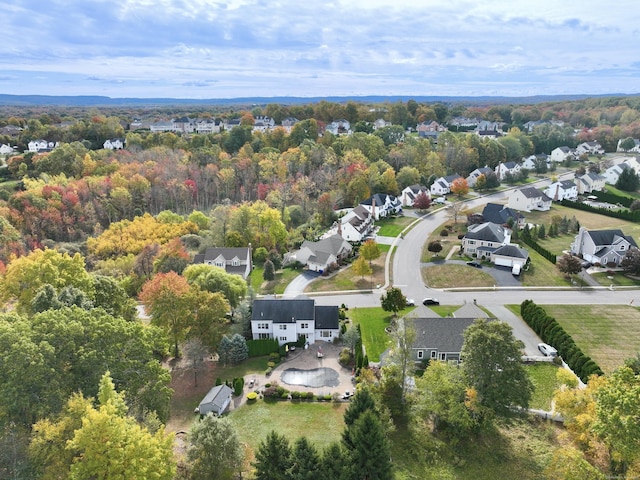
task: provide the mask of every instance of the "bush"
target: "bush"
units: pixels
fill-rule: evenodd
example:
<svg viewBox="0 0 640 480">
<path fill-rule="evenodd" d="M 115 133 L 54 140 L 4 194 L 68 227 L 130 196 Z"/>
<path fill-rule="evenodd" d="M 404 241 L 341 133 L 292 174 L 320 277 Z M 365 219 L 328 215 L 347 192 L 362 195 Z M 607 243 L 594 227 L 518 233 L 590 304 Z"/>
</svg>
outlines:
<svg viewBox="0 0 640 480">
<path fill-rule="evenodd" d="M 274 365 L 280 362 L 281 358 L 279 352 L 273 352 L 269 354 L 269 361 L 270 363 L 274 363 Z"/>
<path fill-rule="evenodd" d="M 275 366 L 275 362 L 273 361 L 269 361 L 267 364 L 268 368 L 269 368 L 273 369 Z"/>
<path fill-rule="evenodd" d="M 257 400 L 258 396 L 259 395 L 255 392 L 249 392 L 246 397 L 248 402 L 253 402 Z"/>
<path fill-rule="evenodd" d="M 300 399 L 301 397 L 301 393 L 303 392 L 293 391 L 291 393 L 291 398 L 295 400 L 296 399 Z"/>
<path fill-rule="evenodd" d="M 273 372 L 273 368 L 272 367 L 268 367 L 265 372 L 265 375 L 268 376 Z"/>
<path fill-rule="evenodd" d="M 443 236 L 444 237 L 449 235 L 449 230 L 448 230 L 445 228 L 440 231 L 440 236 Z"/>
</svg>

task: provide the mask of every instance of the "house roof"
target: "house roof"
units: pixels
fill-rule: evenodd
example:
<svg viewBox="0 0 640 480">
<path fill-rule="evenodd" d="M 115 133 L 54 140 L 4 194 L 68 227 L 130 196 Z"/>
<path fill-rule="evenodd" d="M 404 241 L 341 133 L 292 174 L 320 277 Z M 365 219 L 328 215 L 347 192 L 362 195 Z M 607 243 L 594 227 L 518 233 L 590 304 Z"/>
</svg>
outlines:
<svg viewBox="0 0 640 480">
<path fill-rule="evenodd" d="M 321 253 L 330 254 L 337 257 L 342 250 L 350 250 L 352 249 L 351 245 L 338 234 L 335 234 L 315 242 L 307 241 L 303 242 L 300 248 L 307 248 L 313 252 L 317 256 Z"/>
<path fill-rule="evenodd" d="M 232 393 L 232 389 L 228 386 L 224 384 L 220 384 L 222 385 L 215 386 L 208 392 L 200 403 L 199 408 L 200 412 L 203 412 L 203 407 L 207 406 L 212 408 L 204 408 L 208 411 L 214 411 L 218 412 L 224 405 L 226 400 L 231 397 Z"/>
<path fill-rule="evenodd" d="M 635 240 L 630 236 L 625 235 L 620 229 L 611 229 L 607 230 L 590 230 L 585 233 L 590 236 L 593 242 L 597 246 L 605 246 L 612 245 L 621 239 L 625 239 L 632 246 L 637 247 Z"/>
<path fill-rule="evenodd" d="M 538 189 L 534 187 L 524 187 L 518 190 L 527 198 L 536 198 L 545 196 L 546 197 L 543 192 Z"/>
<path fill-rule="evenodd" d="M 519 219 L 524 218 L 521 214 L 505 205 L 492 203 L 487 203 L 482 211 L 482 215 L 485 221 L 497 224 L 505 224 L 511 217 L 516 223 Z"/>
<path fill-rule="evenodd" d="M 315 306 L 315 329 L 332 330 L 337 330 L 339 327 L 339 314 L 337 306 Z"/>
<path fill-rule="evenodd" d="M 399 200 L 395 196 L 381 193 L 376 193 L 369 197 L 368 199 L 361 202 L 361 205 L 371 205 L 374 198 L 376 206 L 381 206 L 386 204 L 387 196 L 392 204 L 399 204 Z"/>
<path fill-rule="evenodd" d="M 576 183 L 571 180 L 561 180 L 557 182 L 562 186 L 562 188 L 566 190 L 569 189 L 576 187 Z"/>
<path fill-rule="evenodd" d="M 413 319 L 416 335 L 416 339 L 414 343 L 414 348 L 427 349 L 434 349 L 443 352 L 448 352 L 457 353 L 461 351 L 464 342 L 463 333 L 475 320 L 473 317 L 467 318 L 448 317 L 446 318 L 417 318 Z"/>
<path fill-rule="evenodd" d="M 250 254 L 250 247 L 208 247 L 203 254 L 199 254 L 194 257 L 194 263 L 202 263 L 205 261 L 212 261 L 221 256 L 227 261 L 231 260 L 237 256 L 242 261 L 248 261 Z M 196 258 L 203 258 L 200 262 L 196 261 Z"/>
<path fill-rule="evenodd" d="M 415 185 L 411 185 L 405 188 L 411 189 L 410 190 L 413 194 L 417 195 L 421 192 L 428 192 L 428 191 L 427 187 L 416 184 Z"/>
<path fill-rule="evenodd" d="M 526 250 L 519 248 L 517 245 L 510 244 L 506 245 L 502 245 L 493 251 L 492 255 L 498 255 L 506 257 L 518 258 L 527 259 L 528 257 L 528 253 Z"/>
<path fill-rule="evenodd" d="M 449 184 L 450 184 L 455 180 L 459 178 L 463 178 L 458 174 L 454 174 L 443 177 L 442 178 Z"/>
<path fill-rule="evenodd" d="M 501 225 L 489 222 L 481 224 L 471 225 L 468 232 L 463 236 L 467 239 L 486 241 L 502 243 L 505 238 L 505 232 Z"/>
<path fill-rule="evenodd" d="M 257 299 L 253 302 L 251 321 L 258 321 L 263 320 L 278 323 L 294 323 L 298 320 L 314 320 L 315 311 L 314 307 L 315 303 L 313 299 Z"/>
<path fill-rule="evenodd" d="M 488 314 L 474 303 L 465 303 L 459 308 L 453 312 L 453 316 L 459 318 L 475 318 L 473 319 L 482 318 L 489 318 Z"/>
</svg>

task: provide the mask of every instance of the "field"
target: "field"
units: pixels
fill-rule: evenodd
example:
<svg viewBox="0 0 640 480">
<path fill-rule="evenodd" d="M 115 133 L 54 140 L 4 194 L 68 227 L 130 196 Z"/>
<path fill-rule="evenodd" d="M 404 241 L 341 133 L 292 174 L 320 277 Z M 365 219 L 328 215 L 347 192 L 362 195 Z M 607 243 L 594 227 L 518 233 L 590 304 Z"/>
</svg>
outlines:
<svg viewBox="0 0 640 480">
<path fill-rule="evenodd" d="M 422 268 L 422 276 L 425 284 L 432 288 L 474 287 L 492 287 L 495 283 L 493 277 L 481 269 L 472 268 L 466 265 L 453 264 L 434 265 Z"/>
<path fill-rule="evenodd" d="M 538 362 L 531 365 L 526 365 L 526 370 L 534 386 L 534 391 L 530 406 L 532 408 L 551 411 L 551 402 L 554 393 L 560 386 L 556 378 L 556 373 L 559 367 L 552 363 Z"/>
<path fill-rule="evenodd" d="M 542 305 L 546 312 L 557 320 L 567 332 L 571 335 L 578 346 L 600 366 L 605 373 L 610 372 L 624 363 L 625 359 L 636 356 L 640 349 L 640 311 L 637 307 L 620 305 Z"/>
<path fill-rule="evenodd" d="M 376 234 L 382 236 L 394 237 L 398 236 L 402 230 L 416 219 L 412 217 L 399 216 L 397 217 L 384 218 L 376 221 L 376 225 L 381 229 Z"/>
<path fill-rule="evenodd" d="M 354 274 L 353 270 L 349 267 L 343 268 L 337 273 L 328 277 L 321 277 L 312 282 L 305 290 L 307 292 L 322 292 L 341 291 L 369 289 L 379 284 L 384 284 L 385 278 L 384 266 L 386 257 L 386 254 L 381 247 L 382 252 L 381 256 L 372 262 L 373 271 L 373 275 L 367 275 L 363 277 Z"/>
</svg>

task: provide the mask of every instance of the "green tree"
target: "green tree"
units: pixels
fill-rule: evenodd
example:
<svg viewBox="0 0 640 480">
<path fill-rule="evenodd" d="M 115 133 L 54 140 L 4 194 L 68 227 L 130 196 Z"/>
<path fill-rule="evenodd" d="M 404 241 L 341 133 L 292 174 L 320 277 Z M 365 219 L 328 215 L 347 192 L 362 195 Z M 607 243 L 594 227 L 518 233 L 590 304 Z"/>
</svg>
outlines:
<svg viewBox="0 0 640 480">
<path fill-rule="evenodd" d="M 263 441 L 261 442 L 255 455 L 255 476 L 256 480 L 289 480 L 289 471 L 293 463 L 291 447 L 286 437 L 275 432 L 271 431 Z"/>
<path fill-rule="evenodd" d="M 198 286 L 203 290 L 211 292 L 221 292 L 225 296 L 232 308 L 235 308 L 247 293 L 247 283 L 241 276 L 227 273 L 223 268 L 202 264 L 191 265 L 184 270 L 183 275 L 190 284 L 194 284 Z"/>
<path fill-rule="evenodd" d="M 514 407 L 527 408 L 533 392 L 533 386 L 521 362 L 523 344 L 513 336 L 512 329 L 507 323 L 496 321 L 489 321 L 478 319 L 464 331 L 464 340 L 461 355 L 464 360 L 462 367 L 468 382 L 477 392 L 480 406 L 500 416 L 510 416 L 514 414 Z"/>
<path fill-rule="evenodd" d="M 272 261 L 267 259 L 264 263 L 263 279 L 267 281 L 271 281 L 275 279 L 275 269 L 274 265 Z"/>
<path fill-rule="evenodd" d="M 318 478 L 320 457 L 315 447 L 311 444 L 307 438 L 303 436 L 298 439 L 294 444 L 292 454 L 292 464 L 289 473 L 290 480 L 314 480 Z"/>
<path fill-rule="evenodd" d="M 395 287 L 391 287 L 386 293 L 381 296 L 381 305 L 384 311 L 393 312 L 396 317 L 398 312 L 406 307 L 406 297 L 402 293 L 400 289 Z"/>
<path fill-rule="evenodd" d="M 117 317 L 121 317 L 129 321 L 135 320 L 137 316 L 136 302 L 128 296 L 125 290 L 111 277 L 102 275 L 94 274 L 93 279 L 95 295 L 94 296 L 94 306 L 102 308 L 111 315 Z"/>
<path fill-rule="evenodd" d="M 411 319 L 404 318 L 397 321 L 391 329 L 390 334 L 393 344 L 390 354 L 390 361 L 398 366 L 400 375 L 400 398 L 396 400 L 404 410 L 405 405 L 407 401 L 407 392 L 410 381 L 415 371 L 414 355 L 413 350 L 416 337 L 415 325 Z"/>
<path fill-rule="evenodd" d="M 241 362 L 248 358 L 248 348 L 245 338 L 238 334 L 231 335 L 233 336 L 224 335 L 218 348 L 218 352 L 220 360 L 224 365 L 231 364 L 236 364 Z"/>
<path fill-rule="evenodd" d="M 191 469 L 189 478 L 196 480 L 220 479 L 222 480 L 236 478 L 236 474 L 240 471 L 244 456 L 243 448 L 232 422 L 227 418 L 219 418 L 210 414 L 192 425 L 188 435 L 189 445 L 187 452 L 187 456 Z"/>
<path fill-rule="evenodd" d="M 634 138 L 630 137 L 626 137 L 620 141 L 619 147 L 624 151 L 628 151 L 634 148 L 635 146 L 635 142 Z"/>
<path fill-rule="evenodd" d="M 417 410 L 421 416 L 432 421 L 434 431 L 441 431 L 454 438 L 460 438 L 467 434 L 475 425 L 472 397 L 469 393 L 464 374 L 460 368 L 444 362 L 431 362 L 422 376 L 416 379 L 417 393 Z"/>
<path fill-rule="evenodd" d="M 348 459 L 345 450 L 337 441 L 327 446 L 323 452 L 318 467 L 318 478 L 321 478 L 337 480 L 347 480 L 348 466 Z"/>
<path fill-rule="evenodd" d="M 629 192 L 635 192 L 640 185 L 640 178 L 632 168 L 626 168 L 621 172 L 615 185 L 615 187 L 621 190 Z"/>
<path fill-rule="evenodd" d="M 349 434 L 350 429 L 361 416 L 367 411 L 371 410 L 377 413 L 375 401 L 371 394 L 367 388 L 360 388 L 352 398 L 344 414 L 345 429 L 343 432 L 342 437 L 343 443 L 347 449 L 352 449 L 354 445 Z"/>
<path fill-rule="evenodd" d="M 370 239 L 364 242 L 360 248 L 359 252 L 361 256 L 365 258 L 369 263 L 370 267 L 372 265 L 372 261 L 380 257 L 381 255 L 381 251 L 379 245 L 375 241 Z"/>
<path fill-rule="evenodd" d="M 620 475 L 625 475 L 629 465 L 640 458 L 640 405 L 637 400 L 640 396 L 640 375 L 635 374 L 629 367 L 624 366 L 617 369 L 608 376 L 607 380 L 597 393 L 596 400 L 596 420 L 593 426 L 594 430 L 604 442 L 609 449 L 613 473 Z"/>
<path fill-rule="evenodd" d="M 376 415 L 373 411 L 367 410 L 347 430 L 353 446 L 349 453 L 351 479 L 374 480 L 391 480 L 393 476 L 392 472 L 389 445 L 385 429 Z"/>
<path fill-rule="evenodd" d="M 584 454 L 579 450 L 570 446 L 566 446 L 555 450 L 552 458 L 544 472 L 546 478 L 552 478 L 558 480 L 606 480 L 606 476 L 586 460 Z"/>
<path fill-rule="evenodd" d="M 565 254 L 557 259 L 557 266 L 558 270 L 568 277 L 580 273 L 582 269 L 582 265 L 581 260 L 577 257 L 569 254 Z"/>
<path fill-rule="evenodd" d="M 437 255 L 441 252 L 443 248 L 441 243 L 439 240 L 435 240 L 428 243 L 427 249 L 435 255 Z"/>
<path fill-rule="evenodd" d="M 352 264 L 352 267 L 354 274 L 358 275 L 362 278 L 367 275 L 371 275 L 373 273 L 373 269 L 367 261 L 363 256 L 359 256 Z"/>
</svg>

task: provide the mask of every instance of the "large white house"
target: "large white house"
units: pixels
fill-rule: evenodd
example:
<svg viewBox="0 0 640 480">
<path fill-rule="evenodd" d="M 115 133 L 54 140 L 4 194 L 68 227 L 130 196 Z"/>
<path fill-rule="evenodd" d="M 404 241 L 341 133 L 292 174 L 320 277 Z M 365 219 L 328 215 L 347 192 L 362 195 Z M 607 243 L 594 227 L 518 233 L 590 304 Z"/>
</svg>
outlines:
<svg viewBox="0 0 640 480">
<path fill-rule="evenodd" d="M 113 139 L 108 139 L 104 142 L 103 147 L 105 149 L 114 150 L 123 149 L 125 145 L 125 138 L 111 138 Z"/>
<path fill-rule="evenodd" d="M 576 152 L 578 156 L 585 154 L 590 155 L 603 155 L 605 152 L 604 148 L 596 141 L 589 142 L 584 142 L 580 144 L 576 147 Z"/>
<path fill-rule="evenodd" d="M 427 187 L 415 184 L 417 185 L 406 186 L 401 193 L 401 202 L 403 206 L 413 207 L 415 200 L 419 195 L 423 193 L 430 199 L 431 197 L 429 189 Z"/>
<path fill-rule="evenodd" d="M 431 195 L 445 195 L 451 193 L 451 186 L 454 181 L 459 178 L 463 178 L 457 174 L 447 176 L 438 178 L 433 183 L 430 188 Z"/>
<path fill-rule="evenodd" d="M 335 229 L 331 229 L 331 234 L 337 234 L 342 236 L 342 238 L 350 242 L 362 242 L 365 238 L 371 234 L 374 226 L 374 220 L 372 215 L 363 205 L 359 205 L 339 219 Z"/>
<path fill-rule="evenodd" d="M 589 172 L 575 178 L 575 182 L 578 188 L 578 192 L 580 195 L 594 191 L 600 191 L 604 190 L 605 186 L 606 178 L 602 175 L 591 172 Z"/>
<path fill-rule="evenodd" d="M 567 160 L 572 160 L 577 157 L 576 150 L 572 149 L 567 146 L 561 146 L 556 148 L 551 152 L 550 157 L 551 161 L 558 163 L 561 163 Z"/>
<path fill-rule="evenodd" d="M 359 204 L 371 213 L 375 221 L 390 215 L 396 214 L 402 211 L 402 206 L 399 199 L 393 195 L 379 193 L 378 192 Z"/>
<path fill-rule="evenodd" d="M 571 253 L 578 255 L 582 255 L 583 259 L 594 264 L 598 263 L 605 266 L 609 264 L 619 265 L 629 250 L 638 248 L 634 239 L 630 236 L 625 235 L 620 229 L 600 230 L 588 230 L 584 227 L 581 227 L 571 247 Z"/>
<path fill-rule="evenodd" d="M 353 247 L 340 234 L 335 234 L 315 242 L 307 240 L 303 242 L 299 249 L 285 254 L 284 263 L 287 264 L 295 262 L 301 263 L 309 270 L 322 273 L 330 267 L 351 254 Z"/>
<path fill-rule="evenodd" d="M 529 212 L 533 210 L 548 211 L 551 207 L 552 200 L 545 193 L 534 187 L 526 187 L 515 190 L 509 195 L 508 206 L 515 210 Z"/>
<path fill-rule="evenodd" d="M 483 175 L 486 177 L 495 171 L 489 167 L 485 167 L 477 168 L 472 171 L 466 179 L 468 186 L 472 188 L 475 187 L 477 181 L 480 176 Z"/>
<path fill-rule="evenodd" d="M 497 167 L 496 165 L 495 171 L 496 175 L 500 181 L 504 180 L 507 175 L 512 175 L 510 176 L 515 177 L 521 172 L 521 166 L 517 163 L 513 161 L 507 162 L 501 162 Z"/>
<path fill-rule="evenodd" d="M 314 299 L 256 299 L 253 304 L 251 318 L 252 339 L 277 339 L 280 345 L 296 342 L 301 335 L 310 345 L 318 341 L 330 342 L 339 336 L 339 318 L 337 306 L 317 306 Z"/>
<path fill-rule="evenodd" d="M 52 142 L 42 139 L 36 139 L 38 140 L 33 140 L 28 143 L 28 151 L 37 153 L 40 152 L 48 152 L 59 146 L 58 142 Z"/>
<path fill-rule="evenodd" d="M 553 183 L 546 188 L 543 192 L 546 196 L 550 198 L 554 201 L 559 202 L 566 199 L 569 200 L 576 200 L 578 196 L 578 189 L 576 183 L 570 180 L 560 180 Z"/>
</svg>

